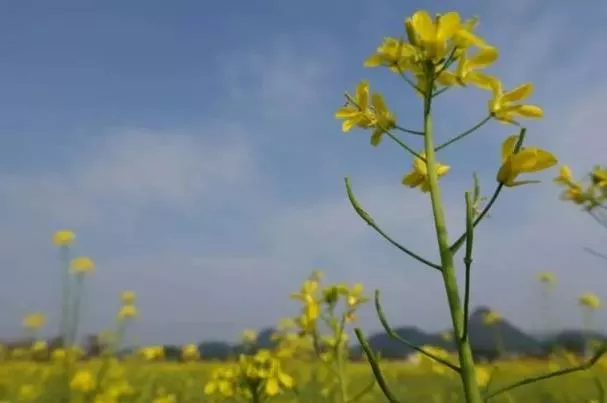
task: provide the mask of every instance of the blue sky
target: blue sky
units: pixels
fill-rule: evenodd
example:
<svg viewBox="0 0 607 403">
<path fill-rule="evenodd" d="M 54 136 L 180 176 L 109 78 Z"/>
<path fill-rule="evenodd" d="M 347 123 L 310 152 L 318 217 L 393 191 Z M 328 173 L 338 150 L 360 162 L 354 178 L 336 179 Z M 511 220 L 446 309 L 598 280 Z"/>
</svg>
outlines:
<svg viewBox="0 0 607 403">
<path fill-rule="evenodd" d="M 603 161 L 607 142 L 601 119 L 607 104 L 607 80 L 604 73 L 607 3 L 589 0 L 584 15 L 569 1 L 528 0 L 473 2 L 412 2 L 381 0 L 319 2 L 263 1 L 259 2 L 69 1 L 4 3 L 0 8 L 0 206 L 0 261 L 5 279 L 0 286 L 2 334 L 16 335 L 22 315 L 33 310 L 45 310 L 54 320 L 59 304 L 60 267 L 49 237 L 58 228 L 71 227 L 79 237 L 73 253 L 91 255 L 99 267 L 87 285 L 85 329 L 98 330 L 111 323 L 121 289 L 137 290 L 141 317 L 136 329 L 142 342 L 181 342 L 214 338 L 235 338 L 242 328 L 269 326 L 298 308 L 286 298 L 313 269 L 324 269 L 330 281 L 362 282 L 383 292 L 386 311 L 395 324 L 416 324 L 427 330 L 440 330 L 449 324 L 440 278 L 392 249 L 355 216 L 344 197 L 343 176 L 350 176 L 359 200 L 395 238 L 429 256 L 436 256 L 427 196 L 398 185 L 411 160 L 389 142 L 372 149 L 367 132 L 342 133 L 332 114 L 360 79 L 368 78 L 373 88 L 383 92 L 402 125 L 414 128 L 420 124 L 420 103 L 406 86 L 387 71 L 364 69 L 362 63 L 385 35 L 401 35 L 403 18 L 423 6 L 437 13 L 457 9 L 465 17 L 480 15 L 479 33 L 500 49 L 500 59 L 492 70 L 509 88 L 530 80 L 537 86 L 532 100 L 545 108 L 545 120 L 529 123 L 529 144 L 545 146 L 580 173 Z M 575 297 L 586 290 L 607 298 L 600 286 L 607 280 L 606 264 L 581 250 L 585 245 L 600 249 L 607 234 L 584 214 L 558 200 L 558 190 L 546 180 L 540 185 L 508 190 L 478 232 L 473 303 L 490 305 L 524 328 L 538 331 L 537 287 L 533 277 L 538 270 L 553 270 L 561 279 L 554 310 L 565 327 L 580 324 Z M 471 186 L 471 172 L 478 171 L 486 194 L 492 190 L 501 140 L 513 130 L 493 122 L 467 140 L 446 150 L 441 159 L 453 169 L 442 181 L 452 237 L 463 229 L 463 191 Z M 446 138 L 473 125 L 485 115 L 488 95 L 478 89 L 448 91 L 436 107 L 437 135 Z M 362 313 L 362 326 L 369 331 L 380 328 L 370 308 Z"/>
</svg>

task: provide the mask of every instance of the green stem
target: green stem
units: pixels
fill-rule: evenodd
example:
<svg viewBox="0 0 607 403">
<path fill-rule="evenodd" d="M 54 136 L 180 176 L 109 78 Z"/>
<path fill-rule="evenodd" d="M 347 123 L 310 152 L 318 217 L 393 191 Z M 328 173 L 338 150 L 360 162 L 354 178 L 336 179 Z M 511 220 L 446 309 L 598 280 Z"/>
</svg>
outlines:
<svg viewBox="0 0 607 403">
<path fill-rule="evenodd" d="M 424 143 L 426 155 L 429 187 L 438 246 L 441 260 L 443 279 L 455 334 L 459 336 L 463 334 L 464 319 L 455 272 L 452 253 L 449 246 L 445 215 L 442 204 L 441 191 L 438 182 L 438 176 L 436 170 L 436 160 L 433 139 L 433 131 L 431 113 L 432 96 L 428 93 L 424 100 L 424 125 L 425 139 Z M 482 403 L 483 401 L 476 379 L 476 371 L 470 343 L 468 339 L 463 340 L 456 337 L 461 370 L 460 375 L 467 403 Z M 427 88 L 432 88 L 435 67 L 430 65 L 426 68 L 428 80 Z"/>
<path fill-rule="evenodd" d="M 368 360 L 375 378 L 378 384 L 384 395 L 390 403 L 401 403 L 392 392 L 385 379 L 383 375 L 377 359 L 375 355 L 371 349 L 366 339 L 359 328 L 353 330 Z"/>
<path fill-rule="evenodd" d="M 62 298 L 61 315 L 59 330 L 62 340 L 63 348 L 68 345 L 67 337 L 68 339 L 68 330 L 70 298 L 70 282 L 71 278 L 69 270 L 69 246 L 62 246 L 60 250 L 61 260 L 63 264 L 61 298 Z"/>
<path fill-rule="evenodd" d="M 336 371 L 340 388 L 340 395 L 342 403 L 347 403 L 349 400 L 347 387 L 348 385 L 346 373 L 344 363 L 344 351 L 346 347 L 342 341 L 345 325 L 345 320 L 346 318 L 344 314 L 339 322 L 338 329 L 335 335 L 336 339 L 335 348 L 334 352 L 336 360 L 337 371 Z"/>
<path fill-rule="evenodd" d="M 500 394 L 508 392 L 519 387 L 548 379 L 565 375 L 580 371 L 586 370 L 594 366 L 605 353 L 607 353 L 607 343 L 604 343 L 602 347 L 598 350 L 592 358 L 586 362 L 580 365 L 556 371 L 550 372 L 546 374 L 536 376 L 528 378 L 522 380 L 503 387 L 486 395 L 484 400 L 486 401 Z"/>
<path fill-rule="evenodd" d="M 467 340 L 468 336 L 469 307 L 470 295 L 471 272 L 473 241 L 474 230 L 473 221 L 474 217 L 473 204 L 471 196 L 469 192 L 465 192 L 466 212 L 466 251 L 464 259 L 465 269 L 465 280 L 464 303 L 464 323 L 461 338 L 463 340 Z"/>
<path fill-rule="evenodd" d="M 375 290 L 375 303 L 376 311 L 378 315 L 380 322 L 388 335 L 389 336 L 411 348 L 416 351 L 442 364 L 456 372 L 460 373 L 460 368 L 447 360 L 444 359 L 427 351 L 422 347 L 420 347 L 410 342 L 399 335 L 391 328 L 386 318 L 379 299 L 380 290 Z"/>
<path fill-rule="evenodd" d="M 423 136 L 424 134 L 423 132 L 409 129 L 402 127 L 398 125 L 395 125 L 395 128 L 400 131 L 403 132 L 419 136 Z"/>
<path fill-rule="evenodd" d="M 70 346 L 75 344 L 77 339 L 79 320 L 80 309 L 82 300 L 82 296 L 84 283 L 84 274 L 78 272 L 76 279 L 76 286 L 74 300 L 74 305 L 72 311 L 72 319 L 70 325 L 69 339 L 68 342 Z"/>
</svg>

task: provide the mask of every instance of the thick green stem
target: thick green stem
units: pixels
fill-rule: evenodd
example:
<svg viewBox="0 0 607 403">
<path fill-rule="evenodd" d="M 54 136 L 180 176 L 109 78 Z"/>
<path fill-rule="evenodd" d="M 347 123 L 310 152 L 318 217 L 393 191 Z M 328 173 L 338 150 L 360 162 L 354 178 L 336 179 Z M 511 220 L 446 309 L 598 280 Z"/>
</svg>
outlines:
<svg viewBox="0 0 607 403">
<path fill-rule="evenodd" d="M 441 261 L 443 279 L 454 330 L 456 335 L 463 335 L 464 317 L 457 282 L 453 260 L 453 255 L 450 248 L 446 226 L 446 222 L 436 168 L 436 160 L 434 148 L 431 108 L 432 96 L 426 93 L 424 104 L 424 116 L 425 148 L 428 177 L 431 200 L 437 238 Z M 456 337 L 457 346 L 461 370 L 460 375 L 467 403 L 482 403 L 483 401 L 480 390 L 476 381 L 476 372 L 469 338 L 463 339 Z M 428 67 L 427 74 L 429 81 L 427 88 L 432 88 L 434 73 L 434 67 Z"/>
</svg>

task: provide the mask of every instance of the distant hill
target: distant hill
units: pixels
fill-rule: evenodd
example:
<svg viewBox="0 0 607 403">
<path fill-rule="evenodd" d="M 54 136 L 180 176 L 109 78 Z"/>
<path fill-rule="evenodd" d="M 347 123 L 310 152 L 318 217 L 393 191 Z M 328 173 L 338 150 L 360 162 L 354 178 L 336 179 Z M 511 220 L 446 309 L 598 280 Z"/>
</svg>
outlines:
<svg viewBox="0 0 607 403">
<path fill-rule="evenodd" d="M 488 307 L 481 306 L 473 311 L 469 319 L 470 331 L 470 336 L 473 352 L 478 358 L 492 359 L 497 356 L 498 349 L 496 339 L 496 329 L 500 333 L 504 348 L 507 354 L 540 356 L 546 354 L 557 347 L 563 348 L 578 353 L 583 351 L 585 337 L 583 332 L 579 330 L 566 330 L 550 335 L 535 337 L 517 327 L 506 319 L 492 326 L 488 326 L 483 323 L 484 314 L 489 311 Z M 384 332 L 376 332 L 367 337 L 370 347 L 384 358 L 400 359 L 405 358 L 413 352 L 411 348 L 393 339 Z M 414 326 L 401 326 L 393 329 L 397 334 L 418 346 L 429 345 L 443 348 L 450 351 L 455 351 L 454 341 L 445 341 L 439 333 L 426 332 Z M 199 348 L 204 358 L 222 360 L 236 356 L 243 351 L 243 345 L 219 341 L 207 341 L 199 343 Z M 270 328 L 265 328 L 259 331 L 257 343 L 254 349 L 275 347 L 275 343 L 270 338 L 276 329 Z M 355 359 L 362 358 L 360 347 L 355 342 L 351 349 L 351 357 Z M 178 358 L 179 353 L 178 347 L 173 346 L 166 346 L 170 357 Z M 607 336 L 599 333 L 593 333 L 590 337 L 595 340 L 607 340 Z"/>
</svg>

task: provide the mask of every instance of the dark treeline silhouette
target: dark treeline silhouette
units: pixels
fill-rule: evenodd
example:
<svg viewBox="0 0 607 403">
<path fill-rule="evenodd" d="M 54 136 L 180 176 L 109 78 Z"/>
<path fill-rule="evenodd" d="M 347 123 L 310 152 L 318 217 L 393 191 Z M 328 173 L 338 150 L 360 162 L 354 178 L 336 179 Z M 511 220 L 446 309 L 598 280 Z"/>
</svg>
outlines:
<svg viewBox="0 0 607 403">
<path fill-rule="evenodd" d="M 558 349 L 563 349 L 576 354 L 583 354 L 588 340 L 597 341 L 607 340 L 607 336 L 599 333 L 588 334 L 580 330 L 565 330 L 540 338 L 528 334 L 504 319 L 493 325 L 487 325 L 483 323 L 484 316 L 489 309 L 481 306 L 471 314 L 469 321 L 469 333 L 474 354 L 477 359 L 492 360 L 501 355 L 511 356 L 544 357 Z M 198 346 L 202 357 L 207 360 L 224 360 L 234 358 L 244 351 L 253 351 L 263 348 L 273 348 L 276 342 L 271 338 L 275 331 L 272 327 L 259 331 L 256 344 L 245 347 L 241 344 L 233 344 L 218 340 L 201 342 Z M 414 352 L 411 348 L 392 338 L 385 332 L 378 332 L 367 336 L 369 344 L 374 351 L 378 352 L 383 359 L 405 359 Z M 418 346 L 430 345 L 454 352 L 455 346 L 453 341 L 446 340 L 441 333 L 426 332 L 414 326 L 405 326 L 392 329 L 396 334 Z M 97 336 L 90 335 L 85 338 L 84 349 L 87 357 L 98 356 L 104 347 Z M 171 360 L 179 360 L 181 355 L 181 346 L 173 345 L 165 345 L 165 358 Z M 21 339 L 2 343 L 9 350 L 32 345 L 33 339 Z M 357 345 L 350 349 L 350 357 L 355 360 L 364 359 L 359 346 Z M 50 350 L 62 346 L 60 337 L 47 340 Z M 120 354 L 130 353 L 133 349 L 124 349 Z"/>
</svg>

